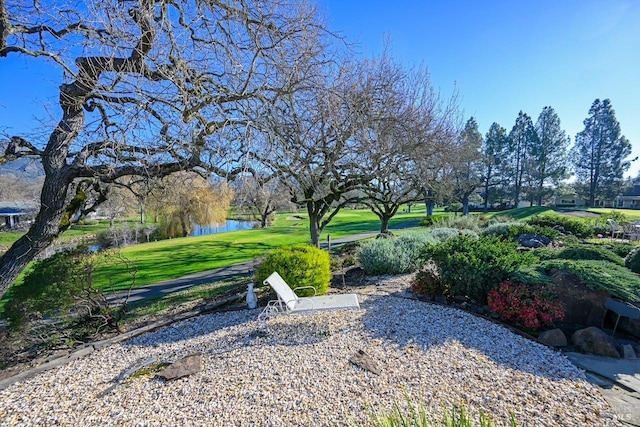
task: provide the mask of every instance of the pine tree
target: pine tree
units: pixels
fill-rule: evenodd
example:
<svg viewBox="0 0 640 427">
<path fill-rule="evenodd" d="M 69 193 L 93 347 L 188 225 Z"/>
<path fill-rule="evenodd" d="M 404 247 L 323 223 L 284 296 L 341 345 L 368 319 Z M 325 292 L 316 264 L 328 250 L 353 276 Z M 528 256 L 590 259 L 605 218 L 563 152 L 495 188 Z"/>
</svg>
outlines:
<svg viewBox="0 0 640 427">
<path fill-rule="evenodd" d="M 484 212 L 488 212 L 488 204 L 492 197 L 491 190 L 503 182 L 504 174 L 504 168 L 507 162 L 508 156 L 508 136 L 505 128 L 494 122 L 487 133 L 482 147 L 483 165 L 482 177 Z"/>
<path fill-rule="evenodd" d="M 468 215 L 469 211 L 469 197 L 481 183 L 481 156 L 480 152 L 482 144 L 482 136 L 478 129 L 478 124 L 473 116 L 467 122 L 459 137 L 458 144 L 457 161 L 452 164 L 452 175 L 454 187 L 454 192 L 461 202 L 463 206 L 463 215 Z"/>
<path fill-rule="evenodd" d="M 530 163 L 531 167 L 529 170 L 533 183 L 532 194 L 536 198 L 538 206 L 541 206 L 543 197 L 548 190 L 545 189 L 545 184 L 550 183 L 557 185 L 560 180 L 566 177 L 568 160 L 567 155 L 569 140 L 564 130 L 561 129 L 560 119 L 555 111 L 552 107 L 546 106 L 541 112 L 535 125 L 536 137 L 532 140 L 532 144 L 530 148 Z"/>
<path fill-rule="evenodd" d="M 513 127 L 509 135 L 509 151 L 510 155 L 508 169 L 509 167 L 510 177 L 513 183 L 513 198 L 515 207 L 518 207 L 525 183 L 528 178 L 527 172 L 530 166 L 529 158 L 531 148 L 534 143 L 536 135 L 531 118 L 525 113 L 520 111 Z"/>
<path fill-rule="evenodd" d="M 588 200 L 588 205 L 593 206 L 597 197 L 612 196 L 616 188 L 620 188 L 624 172 L 630 167 L 630 162 L 624 159 L 631 154 L 631 144 L 621 133 L 620 125 L 615 117 L 615 113 L 609 99 L 601 101 L 597 98 L 590 108 L 588 117 L 584 121 L 584 130 L 578 133 L 571 154 L 578 182 L 584 187 L 584 194 Z"/>
</svg>

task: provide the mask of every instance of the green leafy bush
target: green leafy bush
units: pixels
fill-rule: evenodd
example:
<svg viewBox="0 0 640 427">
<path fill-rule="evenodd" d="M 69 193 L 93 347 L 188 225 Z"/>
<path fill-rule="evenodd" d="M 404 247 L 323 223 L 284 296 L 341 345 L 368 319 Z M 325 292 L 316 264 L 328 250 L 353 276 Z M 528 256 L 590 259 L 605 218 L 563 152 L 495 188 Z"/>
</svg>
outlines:
<svg viewBox="0 0 640 427">
<path fill-rule="evenodd" d="M 431 234 L 437 242 L 442 242 L 459 236 L 460 234 L 459 230 L 454 228 L 444 227 L 439 227 L 431 229 Z"/>
<path fill-rule="evenodd" d="M 300 246 L 289 248 L 281 248 L 271 251 L 256 270 L 254 281 L 260 285 L 273 271 L 278 272 L 287 283 L 293 288 L 312 286 L 317 296 L 327 293 L 331 277 L 330 258 L 328 252 L 312 246 Z M 306 288 L 296 292 L 298 296 L 314 296 L 313 290 Z"/>
<path fill-rule="evenodd" d="M 448 288 L 442 281 L 436 266 L 434 262 L 429 262 L 417 272 L 414 278 L 411 282 L 411 288 L 416 294 L 429 296 L 442 295 L 448 294 Z"/>
<path fill-rule="evenodd" d="M 517 252 L 515 243 L 505 242 L 495 237 L 483 237 L 477 240 L 467 236 L 460 236 L 427 248 L 422 255 L 426 259 L 432 259 L 437 266 L 444 285 L 449 287 L 453 295 L 463 295 L 480 304 L 486 304 L 488 291 L 508 278 L 510 274 L 517 270 L 519 266 L 537 263 L 539 258 L 529 252 Z"/>
<path fill-rule="evenodd" d="M 555 299 L 544 285 L 530 285 L 506 280 L 488 292 L 488 304 L 491 310 L 498 314 L 505 321 L 523 325 L 536 331 L 544 326 L 552 325 L 555 320 L 562 320 L 564 316 L 564 309 L 561 303 Z"/>
<path fill-rule="evenodd" d="M 627 254 L 624 260 L 624 265 L 628 268 L 635 273 L 640 273 L 640 247 L 635 247 Z"/>
<path fill-rule="evenodd" d="M 362 267 L 365 272 L 370 275 L 393 274 L 398 274 L 416 271 L 421 266 L 420 255 L 425 246 L 436 243 L 430 233 L 424 232 L 422 233 L 410 233 L 395 237 L 384 239 L 377 239 L 366 243 L 362 245 L 358 253 L 359 260 Z"/>
<path fill-rule="evenodd" d="M 80 247 L 75 249 L 59 252 L 51 257 L 37 262 L 25 275 L 22 283 L 11 288 L 11 298 L 4 308 L 4 314 L 12 329 L 18 330 L 25 326 L 32 320 L 57 316 L 69 316 L 72 312 L 77 315 L 84 316 L 86 321 L 97 320 L 116 330 L 124 312 L 124 306 L 111 306 L 103 292 L 93 286 L 93 274 L 98 266 L 112 261 L 113 252 L 88 253 L 86 247 Z M 132 287 L 135 280 L 135 273 L 133 275 Z"/>
<path fill-rule="evenodd" d="M 455 202 L 451 203 L 444 208 L 445 212 L 462 212 L 463 207 L 462 203 L 458 202 Z"/>
<path fill-rule="evenodd" d="M 438 224 L 449 216 L 451 215 L 447 214 L 434 214 L 431 216 L 427 216 L 421 219 L 420 226 L 427 227 L 434 226 L 432 225 Z"/>
<path fill-rule="evenodd" d="M 536 251 L 536 255 L 543 260 L 552 259 L 583 260 L 599 260 L 608 261 L 621 266 L 625 266 L 625 261 L 613 252 L 603 247 L 594 245 L 580 245 L 578 246 L 571 246 L 558 250 L 540 249 Z"/>
<path fill-rule="evenodd" d="M 640 276 L 626 268 L 606 261 L 582 260 L 556 260 L 542 261 L 538 267 L 538 269 L 551 277 L 555 271 L 564 270 L 572 274 L 583 284 L 588 288 L 594 290 L 603 290 L 609 292 L 611 296 L 632 303 L 636 304 L 640 303 Z"/>
<path fill-rule="evenodd" d="M 594 235 L 594 228 L 589 222 L 583 219 L 576 218 L 560 215 L 535 215 L 527 220 L 527 223 L 533 226 L 551 228 L 558 226 L 563 227 L 565 231 L 581 238 L 586 238 Z"/>
</svg>

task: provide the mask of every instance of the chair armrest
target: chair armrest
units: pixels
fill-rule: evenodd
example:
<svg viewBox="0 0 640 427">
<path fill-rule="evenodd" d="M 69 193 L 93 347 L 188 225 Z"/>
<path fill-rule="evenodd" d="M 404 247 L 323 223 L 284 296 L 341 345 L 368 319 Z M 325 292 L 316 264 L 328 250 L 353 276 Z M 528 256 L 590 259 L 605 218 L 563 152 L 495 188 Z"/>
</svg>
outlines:
<svg viewBox="0 0 640 427">
<path fill-rule="evenodd" d="M 301 287 L 297 287 L 293 289 L 294 292 L 294 294 L 296 290 L 309 288 L 313 289 L 313 296 L 316 296 L 316 289 L 312 286 L 305 286 Z"/>
</svg>

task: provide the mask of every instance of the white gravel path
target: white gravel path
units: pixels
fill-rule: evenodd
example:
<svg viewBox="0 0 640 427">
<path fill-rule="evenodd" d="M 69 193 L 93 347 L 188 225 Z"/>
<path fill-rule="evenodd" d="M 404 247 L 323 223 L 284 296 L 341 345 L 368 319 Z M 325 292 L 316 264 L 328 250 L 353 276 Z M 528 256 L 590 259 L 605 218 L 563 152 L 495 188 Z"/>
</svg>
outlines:
<svg viewBox="0 0 640 427">
<path fill-rule="evenodd" d="M 442 410 L 463 403 L 476 418 L 480 411 L 491 416 L 495 425 L 507 425 L 509 413 L 513 413 L 519 425 L 542 426 L 585 426 L 618 425 L 612 411 L 597 389 L 584 380 L 584 375 L 561 354 L 512 333 L 502 327 L 459 310 L 388 295 L 388 291 L 378 292 L 375 287 L 359 289 L 362 310 L 285 316 L 269 320 L 271 333 L 264 337 L 257 334 L 257 310 L 212 314 L 184 321 L 120 344 L 101 349 L 86 357 L 0 390 L 0 426 L 284 426 L 371 425 L 372 414 L 386 414 L 396 404 L 405 408 L 407 394 L 414 404 L 421 402 L 434 419 L 442 418 Z M 122 372 L 150 358 L 168 362 L 195 353 L 203 353 L 204 369 L 195 375 L 169 382 L 147 375 L 126 380 L 102 396 Z M 347 361 L 360 348 L 375 359 L 382 372 L 378 376 Z"/>
</svg>

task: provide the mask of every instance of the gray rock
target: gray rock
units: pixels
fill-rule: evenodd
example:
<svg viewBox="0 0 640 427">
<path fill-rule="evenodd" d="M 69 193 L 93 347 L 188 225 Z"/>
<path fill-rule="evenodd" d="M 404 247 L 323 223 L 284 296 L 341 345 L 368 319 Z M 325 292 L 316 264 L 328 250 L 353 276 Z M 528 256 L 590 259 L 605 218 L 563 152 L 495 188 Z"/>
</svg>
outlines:
<svg viewBox="0 0 640 427">
<path fill-rule="evenodd" d="M 543 247 L 548 245 L 552 243 L 551 239 L 543 235 L 537 234 L 521 234 L 516 240 L 519 244 L 526 247 L 535 248 Z"/>
<path fill-rule="evenodd" d="M 574 346 L 580 351 L 601 356 L 616 358 L 620 358 L 620 354 L 616 348 L 616 340 L 597 327 L 592 326 L 587 328 L 576 331 L 572 336 L 571 340 Z"/>
<path fill-rule="evenodd" d="M 561 329 L 556 328 L 551 330 L 545 331 L 540 334 L 537 340 L 546 345 L 554 347 L 564 347 L 568 344 L 566 336 Z"/>
<path fill-rule="evenodd" d="M 375 360 L 372 358 L 362 350 L 360 348 L 349 360 L 350 362 L 377 375 L 380 375 L 380 370 Z"/>
<path fill-rule="evenodd" d="M 166 379 L 167 381 L 176 379 L 193 374 L 202 370 L 203 363 L 201 354 L 194 354 L 186 357 L 175 362 L 157 374 L 158 376 Z"/>
</svg>

